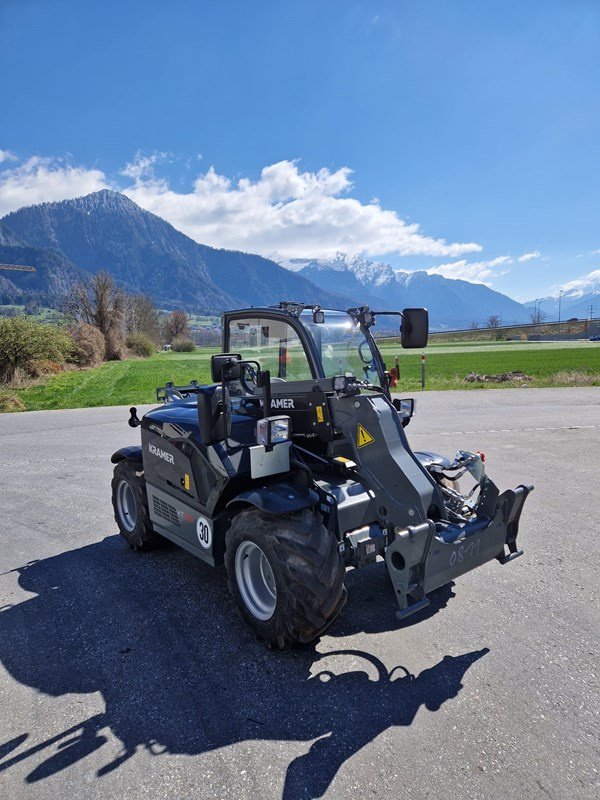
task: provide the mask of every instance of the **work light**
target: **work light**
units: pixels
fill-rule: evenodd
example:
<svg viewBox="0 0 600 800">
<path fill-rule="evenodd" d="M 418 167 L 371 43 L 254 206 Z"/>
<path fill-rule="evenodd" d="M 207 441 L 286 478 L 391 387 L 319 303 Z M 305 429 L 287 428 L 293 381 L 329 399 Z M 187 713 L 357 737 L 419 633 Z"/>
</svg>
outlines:
<svg viewBox="0 0 600 800">
<path fill-rule="evenodd" d="M 268 447 L 290 440 L 291 431 L 291 421 L 289 416 L 278 416 L 276 417 L 269 417 L 261 419 L 257 422 L 256 431 L 257 443 Z"/>
</svg>

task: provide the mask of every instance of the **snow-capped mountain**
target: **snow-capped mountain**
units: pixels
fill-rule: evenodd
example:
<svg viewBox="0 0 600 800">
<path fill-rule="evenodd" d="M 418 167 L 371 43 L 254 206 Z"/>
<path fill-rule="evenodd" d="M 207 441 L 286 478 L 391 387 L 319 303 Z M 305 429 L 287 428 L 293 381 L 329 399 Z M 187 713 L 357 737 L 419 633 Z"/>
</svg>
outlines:
<svg viewBox="0 0 600 800">
<path fill-rule="evenodd" d="M 353 298 L 357 305 L 368 304 L 373 308 L 397 310 L 404 307 L 423 306 L 429 309 L 432 329 L 468 327 L 474 320 L 483 326 L 490 315 L 498 315 L 507 323 L 527 321 L 531 311 L 519 303 L 483 285 L 429 274 L 425 271 L 395 271 L 388 263 L 371 261 L 359 256 L 349 257 L 339 253 L 333 259 L 289 259 L 273 258 L 280 264 L 325 289 L 342 293 Z"/>
<path fill-rule="evenodd" d="M 529 301 L 524 305 L 532 311 L 536 305 L 541 309 L 547 319 L 557 319 L 559 312 L 559 298 L 560 300 L 560 313 L 561 319 L 565 320 L 572 317 L 583 318 L 589 317 L 590 313 L 595 317 L 600 317 L 600 268 L 582 278 L 569 282 L 562 287 L 562 298 L 560 290 L 556 291 L 553 295 Z"/>
</svg>

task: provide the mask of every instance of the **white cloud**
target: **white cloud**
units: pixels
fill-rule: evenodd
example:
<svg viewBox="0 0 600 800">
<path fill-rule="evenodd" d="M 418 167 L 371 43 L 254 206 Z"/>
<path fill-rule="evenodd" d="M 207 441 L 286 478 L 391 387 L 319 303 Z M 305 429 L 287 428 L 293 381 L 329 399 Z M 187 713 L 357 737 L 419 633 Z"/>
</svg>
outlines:
<svg viewBox="0 0 600 800">
<path fill-rule="evenodd" d="M 166 181 L 149 174 L 144 163 L 144 174 L 138 177 L 135 166 L 128 165 L 128 174 L 137 181 L 123 192 L 141 206 L 163 217 L 197 241 L 219 247 L 267 254 L 276 251 L 287 257 L 333 257 L 337 252 L 440 256 L 454 256 L 482 250 L 477 243 L 451 243 L 423 235 L 417 224 L 406 224 L 394 211 L 383 209 L 377 201 L 364 204 L 348 195 L 353 186 L 351 179 L 352 172 L 347 166 L 334 171 L 324 168 L 316 172 L 300 171 L 296 161 L 282 161 L 263 168 L 257 181 L 245 177 L 235 181 L 217 173 L 213 166 L 197 177 L 190 192 L 174 191 Z"/>
<path fill-rule="evenodd" d="M 167 152 L 156 152 L 149 155 L 145 155 L 138 151 L 133 161 L 128 163 L 120 172 L 120 174 L 133 179 L 136 186 L 148 181 L 155 181 L 155 166 L 170 160 L 171 154 Z"/>
<path fill-rule="evenodd" d="M 518 258 L 518 262 L 527 262 L 531 260 L 541 258 L 541 254 L 538 250 L 526 253 L 525 253 Z"/>
<path fill-rule="evenodd" d="M 16 161 L 17 157 L 10 151 L 0 149 L 0 163 L 8 161 Z"/>
<path fill-rule="evenodd" d="M 592 253 L 590 254 L 595 255 L 600 255 L 600 249 L 597 249 L 590 252 Z"/>
<path fill-rule="evenodd" d="M 333 257 L 336 253 L 448 257 L 452 258 L 482 249 L 477 243 L 451 243 L 424 235 L 418 225 L 405 223 L 395 211 L 382 208 L 377 199 L 364 204 L 349 195 L 353 187 L 351 169 L 344 167 L 334 170 L 323 168 L 315 172 L 301 171 L 296 161 L 283 161 L 264 167 L 256 181 L 246 177 L 234 180 L 220 174 L 212 167 L 197 176 L 190 191 L 177 191 L 154 171 L 158 164 L 172 158 L 169 153 L 139 154 L 119 173 L 131 182 L 123 192 L 142 207 L 159 215 L 199 242 L 218 247 L 268 254 L 276 251 L 287 257 Z M 27 205 L 76 197 L 105 188 L 116 188 L 115 183 L 101 170 L 74 166 L 66 160 L 34 157 L 24 162 L 0 170 L 0 215 Z"/>
<path fill-rule="evenodd" d="M 27 205 L 72 198 L 110 187 L 105 174 L 100 170 L 71 165 L 63 160 L 37 157 L 31 157 L 23 163 L 0 170 L 0 216 Z"/>
<path fill-rule="evenodd" d="M 496 278 L 507 273 L 506 269 L 499 270 L 496 268 L 511 264 L 513 260 L 508 256 L 501 256 L 491 260 L 476 262 L 469 262 L 465 259 L 454 262 L 439 265 L 426 271 L 430 274 L 437 274 L 447 278 L 465 280 L 476 283 L 483 283 L 488 285 L 489 279 Z"/>
</svg>

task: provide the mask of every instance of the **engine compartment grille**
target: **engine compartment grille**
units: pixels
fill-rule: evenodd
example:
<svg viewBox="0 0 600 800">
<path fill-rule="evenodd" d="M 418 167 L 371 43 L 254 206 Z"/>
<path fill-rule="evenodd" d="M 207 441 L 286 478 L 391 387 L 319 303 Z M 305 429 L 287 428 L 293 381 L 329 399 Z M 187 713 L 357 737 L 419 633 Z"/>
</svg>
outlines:
<svg viewBox="0 0 600 800">
<path fill-rule="evenodd" d="M 159 517 L 175 526 L 180 527 L 180 524 L 177 512 L 175 507 L 159 498 L 155 495 L 152 496 L 154 514 Z"/>
</svg>

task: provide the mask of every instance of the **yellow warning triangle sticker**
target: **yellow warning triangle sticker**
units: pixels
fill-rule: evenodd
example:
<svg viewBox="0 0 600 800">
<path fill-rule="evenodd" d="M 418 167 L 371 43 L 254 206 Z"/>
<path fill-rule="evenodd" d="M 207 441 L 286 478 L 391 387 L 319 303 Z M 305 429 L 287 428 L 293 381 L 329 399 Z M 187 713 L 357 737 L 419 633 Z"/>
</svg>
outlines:
<svg viewBox="0 0 600 800">
<path fill-rule="evenodd" d="M 357 431 L 357 446 L 360 448 L 374 442 L 374 437 L 366 430 L 362 424 L 359 424 Z"/>
</svg>

